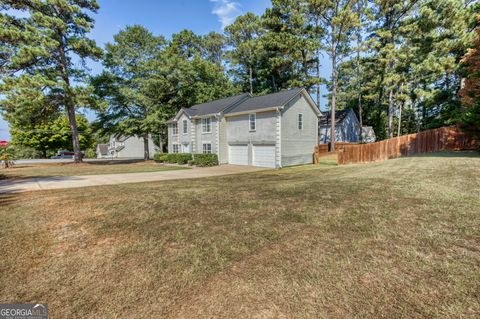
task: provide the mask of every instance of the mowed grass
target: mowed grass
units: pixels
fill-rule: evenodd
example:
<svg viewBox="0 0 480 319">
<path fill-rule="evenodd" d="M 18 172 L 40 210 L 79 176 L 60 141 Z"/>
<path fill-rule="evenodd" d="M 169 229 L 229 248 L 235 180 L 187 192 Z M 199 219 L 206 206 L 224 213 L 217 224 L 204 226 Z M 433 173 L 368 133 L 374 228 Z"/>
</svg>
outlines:
<svg viewBox="0 0 480 319">
<path fill-rule="evenodd" d="M 472 153 L 443 153 L 388 161 L 369 165 L 327 166 L 307 166 L 248 174 L 202 179 L 122 185 L 4 195 L 0 200 L 0 301 L 5 302 L 47 302 L 52 318 L 94 317 L 99 318 L 133 317 L 144 318 L 466 318 L 480 318 L 480 157 Z"/>
<path fill-rule="evenodd" d="M 27 178 L 36 177 L 59 176 L 91 175 L 148 172 L 184 169 L 188 167 L 162 165 L 151 161 L 116 161 L 87 161 L 79 164 L 73 163 L 53 163 L 31 164 L 18 164 L 8 169 L 0 169 L 0 179 Z"/>
</svg>

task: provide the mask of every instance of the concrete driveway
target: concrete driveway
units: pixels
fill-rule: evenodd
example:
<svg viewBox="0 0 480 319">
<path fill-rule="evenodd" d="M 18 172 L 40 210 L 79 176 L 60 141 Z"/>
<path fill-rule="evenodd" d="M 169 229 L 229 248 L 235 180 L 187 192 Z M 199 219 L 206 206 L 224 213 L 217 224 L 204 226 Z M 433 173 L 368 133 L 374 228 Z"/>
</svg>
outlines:
<svg viewBox="0 0 480 319">
<path fill-rule="evenodd" d="M 220 166 L 200 168 L 194 168 L 186 170 L 179 170 L 151 172 L 116 174 L 96 175 L 72 176 L 46 177 L 0 181 L 0 193 L 23 192 L 30 191 L 71 188 L 132 183 L 158 181 L 196 178 L 218 176 L 253 172 L 267 169 L 249 166 L 229 165 L 220 165 Z"/>
</svg>

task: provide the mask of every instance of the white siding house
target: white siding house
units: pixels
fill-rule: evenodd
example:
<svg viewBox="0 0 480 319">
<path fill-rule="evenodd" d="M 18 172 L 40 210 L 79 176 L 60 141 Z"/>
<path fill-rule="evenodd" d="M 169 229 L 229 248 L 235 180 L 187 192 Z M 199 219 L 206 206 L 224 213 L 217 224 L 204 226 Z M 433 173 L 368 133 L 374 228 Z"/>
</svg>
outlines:
<svg viewBox="0 0 480 319">
<path fill-rule="evenodd" d="M 248 165 L 277 168 L 292 165 L 312 163 L 314 148 L 318 141 L 318 119 L 321 113 L 305 89 L 297 88 L 263 96 L 254 97 L 249 94 L 244 94 L 203 104 L 180 110 L 175 117 L 169 121 L 168 132 L 168 151 L 173 152 L 214 153 L 218 155 L 220 164 L 228 163 L 239 165 Z M 180 131 L 185 120 L 191 127 L 191 135 L 185 134 L 185 142 L 180 137 Z M 190 148 L 179 147 L 182 143 L 194 146 Z"/>
<path fill-rule="evenodd" d="M 131 159 L 140 158 L 144 158 L 144 141 L 143 137 L 133 136 L 122 136 L 112 135 L 110 139 L 108 144 L 99 144 L 97 147 L 97 158 L 133 158 Z M 153 154 L 158 151 L 158 147 L 154 145 L 152 137 L 149 135 L 148 141 L 150 158 L 153 158 Z"/>
</svg>

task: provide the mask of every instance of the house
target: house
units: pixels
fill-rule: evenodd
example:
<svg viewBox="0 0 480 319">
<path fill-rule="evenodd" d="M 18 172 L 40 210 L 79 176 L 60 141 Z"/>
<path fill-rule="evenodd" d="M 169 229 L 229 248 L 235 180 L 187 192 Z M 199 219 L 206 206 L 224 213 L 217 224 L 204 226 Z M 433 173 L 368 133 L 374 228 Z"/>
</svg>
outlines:
<svg viewBox="0 0 480 319">
<path fill-rule="evenodd" d="M 109 158 L 112 156 L 110 156 L 108 148 L 109 148 L 109 144 L 98 144 L 96 150 L 97 158 Z"/>
<path fill-rule="evenodd" d="M 312 163 L 314 148 L 318 141 L 318 118 L 321 114 L 317 106 L 305 89 L 301 88 L 296 88 L 263 96 L 255 97 L 247 93 L 192 106 L 193 107 L 181 109 L 168 123 L 168 151 L 172 153 L 212 153 L 217 154 L 221 164 L 247 165 L 276 168 L 299 164 Z"/>
<path fill-rule="evenodd" d="M 97 144 L 97 158 L 144 158 L 144 141 L 143 137 L 134 136 L 112 135 L 108 144 Z M 154 145 L 152 137 L 149 134 L 149 149 L 150 157 L 153 158 L 153 154 L 158 151 L 158 148 Z"/>
<path fill-rule="evenodd" d="M 352 143 L 367 142 L 375 142 L 375 135 L 372 127 L 367 126 L 361 127 L 358 119 L 354 111 L 350 109 L 346 110 L 335 111 L 335 142 L 348 142 Z M 331 122 L 331 112 L 324 112 L 319 121 L 319 143 L 326 144 L 330 142 Z"/>
</svg>

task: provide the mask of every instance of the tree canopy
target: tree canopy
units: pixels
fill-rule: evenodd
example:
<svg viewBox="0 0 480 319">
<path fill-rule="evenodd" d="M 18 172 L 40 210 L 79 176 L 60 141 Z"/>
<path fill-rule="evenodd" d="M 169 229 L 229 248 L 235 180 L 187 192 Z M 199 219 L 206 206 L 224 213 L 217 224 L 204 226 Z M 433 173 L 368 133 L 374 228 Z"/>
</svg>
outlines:
<svg viewBox="0 0 480 319">
<path fill-rule="evenodd" d="M 0 22 L 3 26 L 0 30 L 0 40 L 2 47 L 0 58 L 0 88 L 3 94 L 0 104 L 4 117 L 16 126 L 28 126 L 48 121 L 59 116 L 59 112 L 66 112 L 69 118 L 75 161 L 81 161 L 79 138 L 75 114 L 79 107 L 96 107 L 89 88 L 84 85 L 89 78 L 84 60 L 88 58 L 97 59 L 101 57 L 102 52 L 88 36 L 94 25 L 94 21 L 89 14 L 95 12 L 99 7 L 95 0 L 49 0 L 43 1 L 21 0 L 1 0 L 0 5 Z"/>
<path fill-rule="evenodd" d="M 0 0 L 0 40 L 2 47 L 0 58 L 1 91 L 0 110 L 14 129 L 52 123 L 56 119 L 68 115 L 74 151 L 79 155 L 80 145 L 75 113 L 81 108 L 93 108 L 99 114 L 93 128 L 106 135 L 115 134 L 136 135 L 146 137 L 150 134 L 165 134 L 165 122 L 181 108 L 242 92 L 265 94 L 299 86 L 304 87 L 315 96 L 318 104 L 325 98 L 328 110 L 354 109 L 363 125 L 372 125 L 379 139 L 457 123 L 461 120 L 466 123 L 477 114 L 476 57 L 474 38 L 480 6 L 477 1 L 463 0 L 274 0 L 262 15 L 256 15 L 249 12 L 237 17 L 222 33 L 197 34 L 190 30 L 184 30 L 172 35 L 156 35 L 141 25 L 126 26 L 105 45 L 104 54 L 88 36 L 94 24 L 91 14 L 100 9 L 95 0 Z M 103 72 L 91 78 L 85 63 L 86 58 L 102 59 Z M 145 158 L 149 157 L 148 143 L 145 143 Z M 463 82 L 466 87 L 461 91 L 463 103 L 459 94 Z M 325 58 L 329 60 L 328 65 L 320 65 Z M 320 91 L 324 83 L 329 92 Z M 321 74 L 330 74 L 326 80 Z"/>
</svg>

